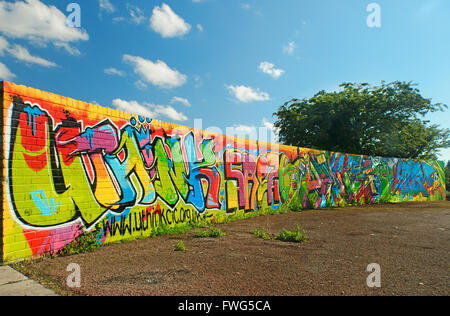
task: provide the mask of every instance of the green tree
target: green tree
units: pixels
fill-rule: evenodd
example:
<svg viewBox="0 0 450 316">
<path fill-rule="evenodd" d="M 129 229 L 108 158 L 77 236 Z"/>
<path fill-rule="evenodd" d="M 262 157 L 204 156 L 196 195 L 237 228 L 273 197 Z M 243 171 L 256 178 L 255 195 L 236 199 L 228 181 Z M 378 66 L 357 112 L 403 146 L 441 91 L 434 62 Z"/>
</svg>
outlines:
<svg viewBox="0 0 450 316">
<path fill-rule="evenodd" d="M 310 99 L 293 99 L 282 105 L 274 115 L 278 118 L 274 125 L 278 130 L 280 142 L 290 145 L 347 153 L 391 157 L 419 159 L 435 159 L 438 149 L 450 147 L 450 130 L 432 124 L 424 118 L 428 113 L 447 110 L 447 105 L 438 103 L 434 104 L 428 99 L 422 97 L 415 84 L 408 82 L 398 82 L 387 83 L 383 81 L 380 86 L 371 86 L 366 83 L 361 84 L 343 83 L 339 91 L 331 92 L 320 91 Z"/>
</svg>

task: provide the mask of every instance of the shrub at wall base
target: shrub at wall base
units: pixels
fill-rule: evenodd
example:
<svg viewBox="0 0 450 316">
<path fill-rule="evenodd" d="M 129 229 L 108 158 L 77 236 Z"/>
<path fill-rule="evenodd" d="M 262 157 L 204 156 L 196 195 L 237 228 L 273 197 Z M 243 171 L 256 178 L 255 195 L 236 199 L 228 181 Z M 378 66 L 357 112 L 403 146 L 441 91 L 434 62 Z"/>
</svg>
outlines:
<svg viewBox="0 0 450 316">
<path fill-rule="evenodd" d="M 2 186 L 2 262 L 8 262 L 55 253 L 84 233 L 90 233 L 101 244 L 151 236 L 162 227 L 174 227 L 211 221 L 222 222 L 234 218 L 242 218 L 279 211 L 354 205 L 368 203 L 437 200 L 445 198 L 444 165 L 437 161 L 420 161 L 352 155 L 293 147 L 227 137 L 129 114 L 3 81 L 2 86 L 3 171 Z"/>
</svg>

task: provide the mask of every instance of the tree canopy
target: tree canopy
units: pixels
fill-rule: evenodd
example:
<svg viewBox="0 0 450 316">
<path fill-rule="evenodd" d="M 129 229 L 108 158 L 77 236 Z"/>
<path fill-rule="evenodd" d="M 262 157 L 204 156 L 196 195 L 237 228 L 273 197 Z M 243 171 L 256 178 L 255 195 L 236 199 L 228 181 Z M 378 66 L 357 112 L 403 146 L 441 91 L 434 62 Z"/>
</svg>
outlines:
<svg viewBox="0 0 450 316">
<path fill-rule="evenodd" d="M 346 153 L 390 157 L 418 159 L 436 159 L 436 155 L 439 149 L 450 147 L 450 129 L 442 129 L 437 125 L 425 120 L 426 114 L 447 109 L 447 105 L 439 103 L 433 104 L 430 99 L 422 97 L 419 91 L 414 83 L 397 81 L 390 83 L 383 82 L 378 86 L 372 86 L 367 83 L 358 84 L 352 83 L 344 83 L 340 85 L 341 90 L 332 92 L 321 91 L 308 99 L 293 99 L 282 105 L 274 115 L 278 118 L 274 125 L 278 130 L 280 142 L 290 145 Z"/>
</svg>

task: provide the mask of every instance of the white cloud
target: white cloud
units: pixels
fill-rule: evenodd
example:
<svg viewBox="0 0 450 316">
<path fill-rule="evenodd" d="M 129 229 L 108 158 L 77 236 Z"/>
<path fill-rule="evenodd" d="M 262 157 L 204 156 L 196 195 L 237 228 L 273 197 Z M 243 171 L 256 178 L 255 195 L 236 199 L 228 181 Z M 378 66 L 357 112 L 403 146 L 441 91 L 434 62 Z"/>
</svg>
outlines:
<svg viewBox="0 0 450 316">
<path fill-rule="evenodd" d="M 283 52 L 286 54 L 291 55 L 293 54 L 296 47 L 296 44 L 293 40 L 291 43 L 290 41 L 287 45 L 283 46 Z"/>
<path fill-rule="evenodd" d="M 107 13 L 111 13 L 115 12 L 115 8 L 113 4 L 108 0 L 99 0 L 99 6 L 101 11 L 106 11 Z"/>
<path fill-rule="evenodd" d="M 260 10 L 259 10 L 255 7 L 248 3 L 241 3 L 240 5 L 241 9 L 248 11 L 258 16 L 261 16 L 262 14 Z"/>
<path fill-rule="evenodd" d="M 0 37 L 0 56 L 4 54 L 3 53 L 9 46 L 9 45 L 8 41 L 1 36 Z"/>
<path fill-rule="evenodd" d="M 258 129 L 256 126 L 252 125 L 239 124 L 235 124 L 235 125 L 227 127 L 226 128 L 225 133 L 226 137 L 239 137 L 243 139 L 247 139 L 258 140 Z"/>
<path fill-rule="evenodd" d="M 273 140 L 273 141 L 277 142 L 278 140 L 278 131 L 279 131 L 274 125 L 274 123 L 270 122 L 265 118 L 263 118 L 262 122 L 263 126 L 267 128 L 267 129 L 271 131 L 271 136 Z"/>
<path fill-rule="evenodd" d="M 266 101 L 270 99 L 270 97 L 268 93 L 257 90 L 255 91 L 252 87 L 242 86 L 244 85 L 238 86 L 228 85 L 227 88 L 234 97 L 238 100 L 242 102 L 247 103 L 255 101 Z"/>
<path fill-rule="evenodd" d="M 147 117 L 153 118 L 164 117 L 171 119 L 175 121 L 185 121 L 189 119 L 182 113 L 177 111 L 172 107 L 168 105 L 156 105 L 149 103 L 143 103 L 141 104 L 136 101 L 128 101 L 117 98 L 112 101 L 112 105 L 118 110 L 130 113 L 131 114 L 141 115 Z"/>
<path fill-rule="evenodd" d="M 226 127 L 226 135 L 231 136 L 237 136 L 243 138 L 245 138 L 267 142 L 278 142 L 278 137 L 276 133 L 276 128 L 274 128 L 274 124 L 270 122 L 265 118 L 263 118 L 260 126 L 240 124 L 236 124 L 231 127 Z"/>
<path fill-rule="evenodd" d="M 172 98 L 171 103 L 172 104 L 176 103 L 180 103 L 187 107 L 191 107 L 191 104 L 188 99 L 175 96 L 175 97 Z"/>
<path fill-rule="evenodd" d="M 113 16 L 112 21 L 116 23 L 120 22 L 124 22 L 124 21 L 133 23 L 138 25 L 142 23 L 147 19 L 142 9 L 134 5 L 127 3 L 126 5 L 126 9 L 129 15 L 129 17 L 120 16 L 114 17 Z"/>
<path fill-rule="evenodd" d="M 193 75 L 194 81 L 194 87 L 196 88 L 200 88 L 203 84 L 203 82 L 200 76 L 198 75 Z"/>
<path fill-rule="evenodd" d="M 89 39 L 89 35 L 82 29 L 68 26 L 66 22 L 66 18 L 65 14 L 52 5 L 46 5 L 38 0 L 26 0 L 12 2 L 0 1 L 0 32 L 6 36 L 12 38 L 26 39 L 44 45 L 48 42 L 61 42 L 66 43 L 70 42 L 85 41 Z"/>
<path fill-rule="evenodd" d="M 450 161 L 450 149 L 441 149 L 438 153 L 438 159 L 445 162 Z M 447 191 L 449 190 L 447 187 Z"/>
<path fill-rule="evenodd" d="M 125 73 L 124 72 L 112 67 L 110 68 L 108 68 L 104 69 L 104 73 L 110 75 L 114 75 L 121 76 L 121 77 L 125 76 Z"/>
<path fill-rule="evenodd" d="M 112 21 L 116 23 L 121 22 L 128 22 L 136 24 L 142 24 L 147 19 L 142 9 L 136 6 L 129 3 L 127 3 L 126 6 L 126 12 L 127 10 L 129 16 L 127 17 L 121 16 L 117 16 L 112 18 Z"/>
<path fill-rule="evenodd" d="M 54 46 L 57 47 L 63 48 L 67 52 L 71 55 L 77 56 L 81 54 L 79 50 L 75 47 L 72 46 L 65 42 L 54 42 Z"/>
<path fill-rule="evenodd" d="M 284 70 L 275 68 L 275 65 L 269 62 L 265 61 L 263 63 L 262 61 L 258 67 L 261 71 L 271 76 L 275 79 L 277 79 L 285 72 Z"/>
<path fill-rule="evenodd" d="M 9 48 L 7 48 L 8 53 L 12 55 L 13 57 L 17 59 L 25 62 L 28 63 L 36 64 L 45 67 L 56 67 L 57 65 L 53 62 L 47 60 L 40 57 L 34 56 L 32 56 L 26 48 L 22 46 L 15 44 L 15 45 Z"/>
<path fill-rule="evenodd" d="M 204 31 L 204 29 L 202 25 L 201 24 L 197 24 L 196 26 L 199 31 L 202 32 Z"/>
<path fill-rule="evenodd" d="M 126 7 L 128 12 L 131 17 L 131 21 L 136 24 L 141 24 L 146 18 L 142 10 L 138 7 L 127 3 Z"/>
<path fill-rule="evenodd" d="M 234 130 L 238 132 L 247 134 L 251 134 L 256 132 L 256 128 L 255 126 L 251 126 L 240 124 L 242 125 L 236 125 L 234 126 Z"/>
<path fill-rule="evenodd" d="M 148 87 L 143 81 L 139 80 L 135 82 L 134 85 L 135 85 L 137 89 L 142 90 L 146 89 Z"/>
<path fill-rule="evenodd" d="M 187 116 L 186 116 L 181 112 L 176 111 L 174 108 L 168 105 L 162 106 L 164 105 L 156 105 L 152 107 L 154 108 L 153 109 L 157 114 L 171 119 L 175 121 L 186 121 L 188 120 Z"/>
<path fill-rule="evenodd" d="M 122 16 L 118 16 L 120 17 L 116 17 L 112 18 L 112 21 L 116 23 L 124 21 L 126 21 L 126 18 Z"/>
<path fill-rule="evenodd" d="M 155 113 L 150 110 L 148 106 L 142 105 L 140 104 L 136 101 L 127 101 L 117 98 L 112 101 L 112 104 L 117 110 L 133 114 L 139 115 L 152 118 L 156 116 Z"/>
<path fill-rule="evenodd" d="M 150 27 L 156 32 L 160 34 L 164 38 L 181 36 L 187 34 L 191 28 L 190 24 L 187 23 L 170 8 L 167 4 L 163 3 L 161 7 L 155 6 L 153 10 L 153 13 L 150 19 Z"/>
<path fill-rule="evenodd" d="M 0 80 L 7 80 L 7 81 L 11 80 L 16 77 L 4 64 L 0 62 Z"/>
<path fill-rule="evenodd" d="M 274 130 L 274 124 L 270 122 L 265 118 L 263 118 L 262 122 L 265 127 L 271 130 Z"/>
<path fill-rule="evenodd" d="M 134 72 L 139 75 L 141 79 L 158 87 L 168 89 L 181 86 L 185 84 L 187 80 L 187 76 L 179 72 L 175 69 L 171 69 L 164 61 L 158 60 L 155 62 L 148 60 L 138 56 L 124 55 L 123 57 L 124 61 L 131 63 L 134 67 Z"/>
<path fill-rule="evenodd" d="M 41 57 L 33 56 L 29 53 L 28 49 L 18 44 L 10 45 L 8 41 L 0 35 L 0 56 L 6 52 L 13 57 L 21 61 L 28 63 L 35 64 L 46 67 L 54 67 L 58 66 L 55 63 L 42 58 Z M 5 67 L 4 65 L 3 70 L 5 74 L 7 73 Z"/>
</svg>

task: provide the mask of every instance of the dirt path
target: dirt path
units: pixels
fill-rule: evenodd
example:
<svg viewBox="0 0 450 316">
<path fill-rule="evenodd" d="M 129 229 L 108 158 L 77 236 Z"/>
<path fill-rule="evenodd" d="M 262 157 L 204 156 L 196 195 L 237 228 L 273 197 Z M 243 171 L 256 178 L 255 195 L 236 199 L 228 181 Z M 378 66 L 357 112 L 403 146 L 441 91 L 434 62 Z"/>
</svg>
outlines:
<svg viewBox="0 0 450 316">
<path fill-rule="evenodd" d="M 228 235 L 220 238 L 196 238 L 195 231 L 175 236 L 166 236 L 120 244 L 108 245 L 95 252 L 68 257 L 42 260 L 19 268 L 23 271 L 32 272 L 48 285 L 57 284 L 59 291 L 74 295 L 143 295 L 232 296 L 349 295 L 449 295 L 449 255 L 450 201 L 427 203 L 413 203 L 328 210 L 316 210 L 262 217 L 218 225 Z M 298 223 L 306 230 L 309 241 L 304 244 L 287 243 L 279 241 L 258 239 L 249 232 L 256 228 L 262 228 L 271 234 L 278 234 L 283 228 L 294 229 Z M 81 289 L 70 289 L 65 286 L 67 274 L 66 268 L 69 263 L 77 263 L 81 268 Z M 381 288 L 368 288 L 365 282 L 369 274 L 365 269 L 369 263 L 378 263 L 381 268 Z M 174 251 L 175 244 L 182 239 L 188 250 L 184 252 Z"/>
</svg>

